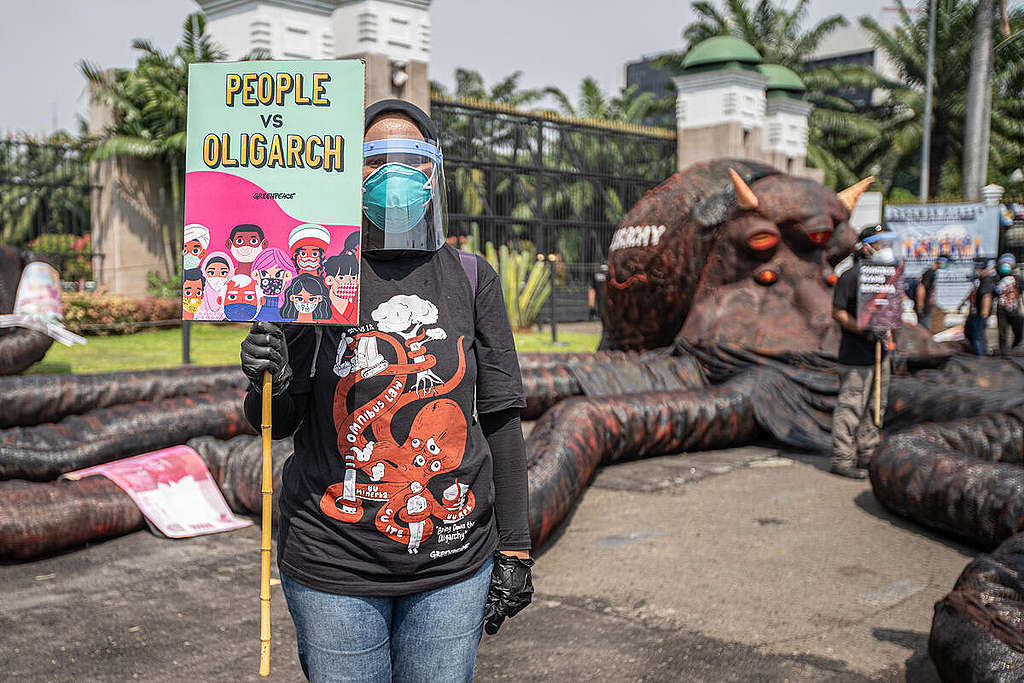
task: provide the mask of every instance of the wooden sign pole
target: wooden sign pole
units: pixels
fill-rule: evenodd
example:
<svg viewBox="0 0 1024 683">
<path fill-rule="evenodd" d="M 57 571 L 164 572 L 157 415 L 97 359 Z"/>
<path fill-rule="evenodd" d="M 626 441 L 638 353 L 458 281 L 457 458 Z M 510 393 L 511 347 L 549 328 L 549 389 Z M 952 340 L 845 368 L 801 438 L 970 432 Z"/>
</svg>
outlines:
<svg viewBox="0 0 1024 683">
<path fill-rule="evenodd" d="M 882 344 L 881 340 L 876 340 L 875 353 L 875 371 L 874 375 L 875 382 L 874 422 L 876 427 L 881 427 L 880 401 L 881 387 L 881 366 Z"/>
<path fill-rule="evenodd" d="M 266 370 L 263 379 L 261 432 L 262 440 L 262 527 L 260 581 L 259 597 L 260 601 L 260 652 L 259 675 L 264 678 L 270 674 L 270 580 L 273 478 L 271 450 L 272 418 L 272 374 Z"/>
</svg>

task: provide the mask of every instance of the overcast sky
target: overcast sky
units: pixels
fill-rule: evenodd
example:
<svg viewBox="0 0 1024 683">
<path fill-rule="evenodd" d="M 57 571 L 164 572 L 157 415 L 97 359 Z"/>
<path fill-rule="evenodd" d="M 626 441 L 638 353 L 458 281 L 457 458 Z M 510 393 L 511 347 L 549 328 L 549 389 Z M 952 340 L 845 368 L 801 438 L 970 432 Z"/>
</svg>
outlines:
<svg viewBox="0 0 1024 683">
<path fill-rule="evenodd" d="M 478 69 L 489 84 L 515 71 L 523 70 L 523 87 L 558 86 L 575 99 L 581 78 L 592 74 L 607 91 L 619 90 L 623 64 L 642 56 L 682 47 L 681 30 L 693 17 L 689 0 L 640 0 L 629 2 L 603 0 L 433 0 L 431 77 L 451 86 L 455 67 Z M 197 7 L 192 0 L 0 0 L 0 43 L 7 96 L 0 98 L 0 134 L 18 131 L 44 133 L 58 128 L 75 129 L 75 114 L 86 114 L 87 104 L 84 82 L 76 66 L 83 57 L 104 67 L 133 65 L 136 60 L 129 43 L 135 38 L 147 38 L 166 51 L 178 42 L 184 17 Z M 852 18 L 865 14 L 879 17 L 887 0 L 812 0 L 812 21 L 837 12 Z"/>
</svg>

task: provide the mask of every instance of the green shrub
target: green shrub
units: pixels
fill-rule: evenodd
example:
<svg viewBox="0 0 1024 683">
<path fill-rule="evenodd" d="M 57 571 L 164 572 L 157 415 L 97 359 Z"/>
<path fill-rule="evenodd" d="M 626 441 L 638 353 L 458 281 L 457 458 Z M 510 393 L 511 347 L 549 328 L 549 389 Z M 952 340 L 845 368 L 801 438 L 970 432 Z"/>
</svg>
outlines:
<svg viewBox="0 0 1024 683">
<path fill-rule="evenodd" d="M 29 250 L 49 256 L 60 271 L 61 280 L 70 281 L 93 280 L 91 235 L 79 236 L 67 234 L 44 233 L 27 244 Z"/>
<path fill-rule="evenodd" d="M 151 271 L 147 273 L 147 293 L 156 297 L 173 297 L 180 298 L 181 294 L 181 287 L 180 272 L 176 272 L 166 279 L 157 272 Z"/>
<path fill-rule="evenodd" d="M 62 296 L 65 325 L 71 330 L 80 334 L 109 335 L 135 332 L 144 327 L 133 323 L 180 320 L 181 311 L 181 297 L 150 297 L 138 299 L 129 299 L 124 297 L 83 292 L 64 292 Z"/>
</svg>

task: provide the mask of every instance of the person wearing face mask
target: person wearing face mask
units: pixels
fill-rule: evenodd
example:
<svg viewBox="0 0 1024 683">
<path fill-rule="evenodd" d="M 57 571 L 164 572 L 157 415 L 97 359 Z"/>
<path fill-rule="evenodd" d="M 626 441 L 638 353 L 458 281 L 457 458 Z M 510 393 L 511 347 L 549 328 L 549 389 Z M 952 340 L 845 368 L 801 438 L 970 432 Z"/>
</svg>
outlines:
<svg viewBox="0 0 1024 683">
<path fill-rule="evenodd" d="M 887 230 L 885 226 L 877 225 L 861 230 L 855 248 L 855 263 L 839 277 L 834 289 L 833 304 L 833 318 L 841 327 L 841 336 L 837 359 L 840 387 L 832 423 L 832 448 L 831 471 L 839 475 L 861 479 L 867 476 L 866 466 L 879 439 L 879 427 L 874 424 L 873 405 L 875 386 L 875 350 L 877 341 L 882 341 L 881 386 L 880 396 L 881 414 L 885 413 L 890 372 L 890 361 L 888 357 L 888 334 L 861 328 L 857 321 L 858 285 L 862 266 L 866 263 L 889 265 L 899 262 L 894 246 L 900 243 L 896 234 Z"/>
<path fill-rule="evenodd" d="M 940 255 L 920 277 L 916 286 L 914 294 L 915 311 L 917 315 L 919 324 L 926 329 L 931 329 L 931 319 L 935 298 L 935 285 L 937 272 L 947 267 L 949 260 L 949 255 L 945 252 Z"/>
<path fill-rule="evenodd" d="M 288 246 L 292 253 L 292 258 L 297 274 L 307 273 L 317 276 L 323 275 L 323 266 L 326 250 L 330 245 L 330 234 L 323 226 L 311 224 L 302 224 L 293 229 L 289 235 Z"/>
<path fill-rule="evenodd" d="M 281 296 L 296 274 L 292 261 L 283 250 L 273 247 L 262 250 L 252 263 L 252 277 L 259 285 L 266 299 L 259 319 L 273 322 L 281 322 L 285 320 L 281 315 L 280 310 Z"/>
<path fill-rule="evenodd" d="M 1014 272 L 1015 260 L 1013 254 L 1005 253 L 997 260 L 997 275 L 998 279 L 994 290 L 996 307 L 1000 355 L 1008 355 L 1012 349 L 1020 343 L 1024 329 L 1024 315 L 1021 308 L 1021 297 L 1024 292 L 1024 278 Z"/>
<path fill-rule="evenodd" d="M 356 302 L 358 291 L 359 262 L 357 257 L 352 253 L 344 252 L 335 256 L 328 258 L 325 264 L 325 273 L 324 282 L 330 291 L 331 313 L 331 322 L 335 324 L 351 324 L 351 319 L 356 307 Z"/>
<path fill-rule="evenodd" d="M 183 238 L 183 270 L 198 269 L 207 255 L 210 238 L 209 230 L 201 224 L 190 224 L 185 227 Z"/>
<path fill-rule="evenodd" d="M 184 320 L 192 320 L 202 301 L 205 279 L 200 269 L 198 267 L 184 270 L 182 276 L 182 316 Z"/>
<path fill-rule="evenodd" d="M 225 319 L 233 321 L 251 321 L 257 318 L 265 300 L 261 289 L 249 275 L 235 275 L 230 278 L 225 287 L 222 303 Z"/>
<path fill-rule="evenodd" d="M 233 227 L 225 243 L 236 263 L 236 274 L 250 275 L 252 262 L 267 244 L 262 230 L 259 226 L 250 224 L 240 224 Z"/>
<path fill-rule="evenodd" d="M 203 298 L 194 315 L 194 320 L 220 321 L 224 319 L 223 302 L 223 293 L 228 281 L 234 274 L 234 267 L 229 256 L 225 253 L 217 251 L 209 254 L 203 261 L 201 265 L 201 271 L 205 279 Z"/>
<path fill-rule="evenodd" d="M 283 589 L 296 627 L 299 661 L 310 680 L 470 682 L 482 629 L 491 634 L 532 600 L 525 451 L 518 413 L 525 404 L 517 356 L 498 276 L 483 258 L 460 252 L 445 242 L 446 213 L 443 157 L 434 123 L 411 103 L 388 100 L 370 105 L 365 118 L 362 239 L 359 264 L 359 325 L 277 326 L 256 322 L 242 345 L 242 368 L 251 381 L 244 406 L 249 421 L 259 424 L 262 372 L 273 373 L 274 438 L 294 435 L 295 452 L 282 474 L 278 555 Z"/>
<path fill-rule="evenodd" d="M 292 320 L 309 323 L 318 320 L 329 320 L 331 315 L 331 308 L 328 289 L 320 278 L 308 273 L 301 273 L 293 279 L 291 284 L 284 292 L 284 302 L 281 307 L 280 314 L 286 320 Z"/>
</svg>

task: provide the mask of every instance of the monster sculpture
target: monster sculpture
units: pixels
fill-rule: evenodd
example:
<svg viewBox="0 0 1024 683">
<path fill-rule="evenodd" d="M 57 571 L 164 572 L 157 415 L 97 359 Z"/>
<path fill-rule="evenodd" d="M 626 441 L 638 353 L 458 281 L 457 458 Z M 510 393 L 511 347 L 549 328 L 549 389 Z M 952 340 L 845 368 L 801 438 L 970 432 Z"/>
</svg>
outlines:
<svg viewBox="0 0 1024 683">
<path fill-rule="evenodd" d="M 837 194 L 817 182 L 787 175 L 759 163 L 734 159 L 721 159 L 698 163 L 672 176 L 647 194 L 626 214 L 610 245 L 603 312 L 604 332 L 603 348 L 646 349 L 670 346 L 681 339 L 700 347 L 726 343 L 763 352 L 810 351 L 836 352 L 839 332 L 831 317 L 834 267 L 851 252 L 856 236 L 848 221 L 852 207 L 873 180 L 868 178 Z M 911 328 L 901 333 L 898 344 L 916 355 L 941 353 L 922 330 Z"/>
</svg>

